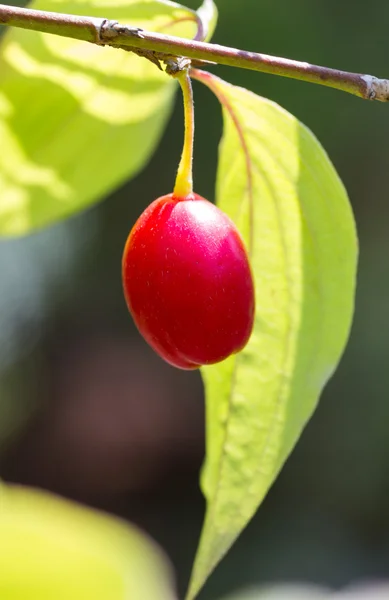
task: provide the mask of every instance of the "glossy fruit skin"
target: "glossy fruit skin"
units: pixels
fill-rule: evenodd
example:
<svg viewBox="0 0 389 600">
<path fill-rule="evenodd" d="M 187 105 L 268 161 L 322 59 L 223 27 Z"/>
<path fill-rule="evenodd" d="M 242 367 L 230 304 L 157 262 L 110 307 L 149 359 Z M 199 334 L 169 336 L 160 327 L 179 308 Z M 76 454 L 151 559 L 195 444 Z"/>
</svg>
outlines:
<svg viewBox="0 0 389 600">
<path fill-rule="evenodd" d="M 143 212 L 129 234 L 123 254 L 122 271 L 124 294 L 130 312 L 139 331 L 154 350 L 170 364 L 182 369 L 195 369 L 202 365 L 214 364 L 241 350 L 246 344 L 252 331 L 255 305 L 253 279 L 246 250 L 240 235 L 233 222 L 217 207 L 197 194 L 193 193 L 182 199 L 170 194 L 158 198 Z"/>
</svg>

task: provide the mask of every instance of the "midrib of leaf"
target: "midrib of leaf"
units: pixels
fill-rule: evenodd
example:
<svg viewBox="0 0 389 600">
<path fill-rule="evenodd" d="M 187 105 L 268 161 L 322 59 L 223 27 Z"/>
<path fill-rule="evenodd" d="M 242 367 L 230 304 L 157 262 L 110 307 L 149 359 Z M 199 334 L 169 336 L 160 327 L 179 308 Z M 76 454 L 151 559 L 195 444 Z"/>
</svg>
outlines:
<svg viewBox="0 0 389 600">
<path fill-rule="evenodd" d="M 239 138 L 244 155 L 247 175 L 247 190 L 249 202 L 249 216 L 250 220 L 249 235 L 249 255 L 252 256 L 253 252 L 254 200 L 253 195 L 253 171 L 259 171 L 250 158 L 249 146 L 246 138 L 247 134 L 239 119 L 238 115 L 228 98 L 218 87 L 218 78 L 209 73 L 197 70 L 192 70 L 192 76 L 204 84 L 214 93 L 230 116 Z M 211 505 L 211 514 L 206 516 L 205 524 L 214 522 L 212 517 L 216 514 L 224 464 L 230 433 L 230 420 L 227 416 L 218 468 L 217 483 Z M 289 382 L 285 378 L 281 378 L 277 399 L 275 404 L 276 408 L 262 448 L 257 470 L 259 471 L 263 456 L 267 453 L 276 422 L 279 416 L 280 410 Z M 271 193 L 273 200 L 284 259 L 285 275 L 288 281 L 288 306 L 291 300 L 291 275 L 287 249 L 285 244 L 284 227 L 281 217 L 276 195 Z M 240 359 L 240 353 L 235 358 L 231 376 L 232 381 L 227 403 L 229 416 L 231 414 L 237 379 L 237 375 Z M 291 351 L 292 339 L 292 318 L 289 312 L 287 331 L 285 337 L 285 348 L 282 361 L 283 371 Z M 204 581 L 229 548 L 225 549 L 224 553 L 216 558 L 213 565 L 209 565 L 206 574 L 202 577 Z M 270 181 L 262 171 L 260 174 L 266 182 L 267 187 L 271 189 Z M 234 514 L 238 513 L 236 506 Z M 234 541 L 229 542 L 230 547 Z M 224 82 L 223 85 L 231 85 Z M 232 539 L 236 539 L 239 533 Z"/>
<path fill-rule="evenodd" d="M 244 154 L 247 176 L 247 190 L 249 206 L 250 221 L 248 251 L 250 256 L 252 256 L 253 250 L 253 229 L 254 213 L 253 190 L 253 175 L 252 170 L 253 166 L 250 157 L 244 129 L 241 124 L 235 111 L 228 98 L 218 87 L 216 82 L 217 78 L 204 71 L 195 70 L 198 80 L 205 84 L 216 96 L 221 104 L 228 112 L 236 129 L 242 148 Z M 223 468 L 223 459 L 226 454 L 226 449 L 229 438 L 229 420 L 227 417 L 224 433 L 224 437 L 219 462 L 217 483 L 214 500 L 212 504 L 212 513 L 216 513 L 221 480 L 221 475 Z M 239 363 L 239 355 L 236 355 L 231 375 L 232 381 L 228 397 L 228 414 L 231 413 L 237 378 L 237 371 Z"/>
<path fill-rule="evenodd" d="M 302 232 L 302 237 L 309 235 L 310 240 L 312 243 L 312 250 L 317 257 L 317 245 L 315 237 L 312 232 L 309 220 L 306 216 L 303 203 L 299 203 L 298 208 L 302 227 L 305 226 L 305 234 Z M 315 172 L 309 164 L 300 158 L 300 165 L 304 167 L 312 180 L 315 182 L 315 186 L 319 196 L 322 198 L 324 206 L 328 207 L 327 193 L 325 195 L 322 188 L 319 184 Z M 323 338 L 323 325 L 326 319 L 316 319 L 317 334 L 316 339 L 316 344 L 319 345 L 319 340 Z M 323 306 L 323 278 L 319 277 L 316 281 L 318 286 L 320 305 Z M 280 231 L 284 229 L 282 222 L 277 202 L 275 202 L 276 212 Z M 266 180 L 268 187 L 272 188 L 264 171 L 260 172 L 257 166 L 253 164 L 253 170 L 258 171 L 261 177 Z M 309 364 L 312 368 L 316 361 L 316 354 L 311 352 Z M 284 254 L 287 257 L 287 249 L 285 245 L 285 236 L 280 236 Z M 288 290 L 292 287 L 290 275 L 290 270 L 286 269 L 285 274 L 290 284 Z M 288 347 L 290 347 L 291 325 L 291 320 L 289 320 Z M 289 175 L 282 162 L 278 162 L 278 164 L 287 176 Z M 269 438 L 267 441 L 262 457 L 268 445 Z M 306 128 L 300 122 L 300 126 L 306 131 Z M 264 143 L 262 146 L 266 152 L 266 146 Z M 269 432 L 268 439 L 273 429 L 273 427 Z M 272 194 L 272 198 L 276 198 L 276 194 Z M 280 404 L 280 398 L 277 403 L 278 408 Z M 246 94 L 252 94 L 248 90 Z"/>
<path fill-rule="evenodd" d="M 242 125 L 237 114 L 228 98 L 219 88 L 217 84 L 218 78 L 208 73 L 195 70 L 195 77 L 209 87 L 217 97 L 224 108 L 227 110 L 236 129 L 242 148 L 244 154 L 248 181 L 247 190 L 249 198 L 250 215 L 249 242 L 249 255 L 252 256 L 253 250 L 254 199 L 253 198 L 253 171 L 256 171 L 266 182 L 268 189 L 272 189 L 270 183 L 265 173 L 260 171 L 252 162 L 246 138 L 247 135 L 245 129 Z M 290 302 L 290 290 L 293 285 L 291 281 L 290 266 L 287 258 L 288 254 L 285 242 L 285 237 L 283 233 L 284 228 L 280 214 L 278 203 L 276 198 L 276 194 L 272 193 L 271 196 L 274 200 L 274 204 L 282 248 L 284 257 L 285 271 L 285 275 L 288 281 L 288 298 Z M 223 466 L 223 458 L 226 452 L 226 447 L 228 440 L 228 418 L 225 430 L 225 438 L 223 443 L 219 471 L 218 484 L 215 495 L 215 504 L 217 504 L 217 500 L 219 489 L 220 476 Z M 232 375 L 233 382 L 228 399 L 228 406 L 230 411 L 235 390 L 236 380 L 236 373 L 239 362 L 240 355 L 238 354 L 235 359 Z M 290 317 L 286 337 L 286 349 L 284 353 L 283 365 L 285 365 L 290 350 L 291 342 L 291 319 Z M 273 427 L 271 427 L 266 438 L 261 457 L 266 453 Z M 279 409 L 283 395 L 282 391 L 286 384 L 281 383 L 276 405 Z M 272 422 L 274 423 L 278 415 L 278 410 Z M 231 85 L 224 82 L 223 85 Z"/>
</svg>

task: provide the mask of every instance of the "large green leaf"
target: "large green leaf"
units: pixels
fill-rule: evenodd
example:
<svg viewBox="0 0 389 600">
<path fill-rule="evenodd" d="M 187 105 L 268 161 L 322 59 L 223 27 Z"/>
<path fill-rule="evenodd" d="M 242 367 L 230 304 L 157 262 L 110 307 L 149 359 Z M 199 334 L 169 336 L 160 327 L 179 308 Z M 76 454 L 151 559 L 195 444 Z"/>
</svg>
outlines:
<svg viewBox="0 0 389 600">
<path fill-rule="evenodd" d="M 139 599 L 156 600 L 172 600 L 175 596 L 172 590 L 171 574 L 161 552 L 146 538 L 127 524 L 43 493 L 22 488 L 3 486 L 0 491 L 0 597 L 5 600 L 131 600 Z"/>
<path fill-rule="evenodd" d="M 256 313 L 254 331 L 246 349 L 220 364 L 202 369 L 206 390 L 207 454 L 201 483 L 207 500 L 206 516 L 188 595 L 191 599 L 255 513 L 315 408 L 322 389 L 335 370 L 347 341 L 353 313 L 357 257 L 357 244 L 354 220 L 345 190 L 327 155 L 315 137 L 295 118 L 277 105 L 244 89 L 233 86 L 209 74 L 194 71 L 194 76 L 210 87 L 223 105 L 224 133 L 220 148 L 217 182 L 217 203 L 237 224 L 248 246 L 256 284 Z"/>
<path fill-rule="evenodd" d="M 26 30 L 13 30 L 6 35 L 2 43 L 0 58 L 0 235 L 23 234 L 68 216 L 90 205 L 128 178 L 135 175 L 146 163 L 158 142 L 170 111 L 176 83 L 145 59 L 124 51 Z M 31 5 L 37 9 L 110 18 L 147 29 L 194 38 L 198 27 L 198 17 L 195 12 L 174 3 L 155 0 L 38 0 Z"/>
</svg>

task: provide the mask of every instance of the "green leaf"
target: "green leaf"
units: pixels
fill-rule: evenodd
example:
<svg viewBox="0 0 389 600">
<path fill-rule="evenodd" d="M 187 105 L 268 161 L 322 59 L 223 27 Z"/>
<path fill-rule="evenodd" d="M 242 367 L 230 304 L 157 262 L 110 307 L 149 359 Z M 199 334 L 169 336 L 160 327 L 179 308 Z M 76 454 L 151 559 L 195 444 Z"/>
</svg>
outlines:
<svg viewBox="0 0 389 600">
<path fill-rule="evenodd" d="M 220 364 L 202 369 L 206 392 L 207 453 L 202 478 L 202 486 L 207 502 L 206 516 L 188 595 L 191 600 L 257 510 L 316 407 L 320 393 L 336 368 L 347 341 L 353 315 L 357 257 L 357 242 L 354 220 L 345 190 L 327 155 L 315 137 L 295 118 L 277 105 L 244 89 L 233 86 L 209 74 L 195 71 L 194 76 L 210 87 L 223 105 L 224 133 L 220 148 L 217 182 L 217 203 L 237 224 L 249 249 L 256 287 L 256 314 L 253 334 L 245 350 Z"/>
<path fill-rule="evenodd" d="M 170 571 L 162 554 L 153 543 L 135 529 L 123 522 L 52 496 L 25 488 L 3 486 L 1 490 L 0 533 L 0 597 L 9 600 L 126 600 L 142 598 L 149 600 L 173 600 L 175 596 L 172 590 Z"/>
<path fill-rule="evenodd" d="M 203 3 L 197 11 L 198 16 L 202 25 L 202 35 L 199 36 L 199 39 L 203 41 L 209 41 L 212 37 L 217 25 L 218 17 L 218 11 L 216 6 L 213 0 L 204 0 Z"/>
<path fill-rule="evenodd" d="M 2 150 L 0 154 L 0 235 L 24 234 L 64 218 L 89 206 L 140 170 L 146 164 L 159 141 L 170 112 L 176 83 L 145 59 L 124 51 L 26 30 L 12 30 L 6 34 L 1 46 L 0 61 L 0 137 Z M 151 30 L 194 38 L 199 25 L 196 13 L 171 2 L 152 0 L 73 0 L 40 0 L 31 5 L 37 9 L 109 18 Z"/>
</svg>

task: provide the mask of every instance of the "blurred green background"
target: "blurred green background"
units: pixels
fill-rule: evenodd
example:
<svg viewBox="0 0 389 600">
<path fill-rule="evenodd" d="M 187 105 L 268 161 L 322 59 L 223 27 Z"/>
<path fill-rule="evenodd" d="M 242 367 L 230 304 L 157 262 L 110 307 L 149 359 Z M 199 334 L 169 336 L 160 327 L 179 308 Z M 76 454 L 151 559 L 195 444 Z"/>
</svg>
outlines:
<svg viewBox="0 0 389 600">
<path fill-rule="evenodd" d="M 128 232 L 139 214 L 155 197 L 171 191 L 182 144 L 182 103 L 177 95 L 177 106 L 158 151 L 142 174 L 89 211 L 38 234 L 21 239 L 0 241 L 0 476 L 7 480 L 39 487 L 119 515 L 137 523 L 163 546 L 174 564 L 181 593 L 185 589 L 201 526 L 204 504 L 197 484 L 204 450 L 203 393 L 199 373 L 180 372 L 166 365 L 141 341 L 126 310 L 122 294 L 120 272 L 121 255 Z M 283 78 L 223 67 L 212 70 L 232 83 L 242 85 L 281 104 L 308 125 L 323 143 L 347 187 L 356 216 L 361 251 L 355 321 L 347 351 L 336 374 L 323 395 L 317 411 L 261 509 L 212 578 L 200 598 L 210 600 L 248 584 L 290 581 L 314 582 L 338 588 L 354 581 L 389 578 L 389 329 L 387 311 L 389 300 L 389 149 L 389 107 L 379 103 L 370 103 L 336 91 Z M 238 0 L 219 0 L 220 22 L 214 40 L 218 43 L 389 78 L 389 63 L 386 50 L 389 4 L 383 0 L 340 2 L 336 0 Z M 217 103 L 206 89 L 195 83 L 196 117 L 195 190 L 213 200 L 221 117 Z"/>
</svg>

